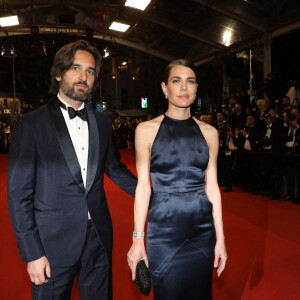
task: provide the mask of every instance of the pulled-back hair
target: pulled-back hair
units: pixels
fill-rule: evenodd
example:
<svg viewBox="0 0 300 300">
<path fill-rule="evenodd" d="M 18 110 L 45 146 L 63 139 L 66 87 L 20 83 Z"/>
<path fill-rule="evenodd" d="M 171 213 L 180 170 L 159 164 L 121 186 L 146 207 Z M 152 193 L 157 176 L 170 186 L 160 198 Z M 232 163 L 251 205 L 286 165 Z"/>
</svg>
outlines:
<svg viewBox="0 0 300 300">
<path fill-rule="evenodd" d="M 175 60 L 168 64 L 168 65 L 165 69 L 164 74 L 163 81 L 167 86 L 169 78 L 170 77 L 171 69 L 177 66 L 182 66 L 190 68 L 194 73 L 196 73 L 194 67 L 188 60 L 184 59 L 177 59 L 179 60 Z"/>
<path fill-rule="evenodd" d="M 76 51 L 80 50 L 88 52 L 94 56 L 95 62 L 95 78 L 94 89 L 97 86 L 99 73 L 100 73 L 101 57 L 100 53 L 97 48 L 92 45 L 88 42 L 84 40 L 80 40 L 75 42 L 67 44 L 60 49 L 56 54 L 52 65 L 50 75 L 51 73 L 51 83 L 49 93 L 53 94 L 57 94 L 59 89 L 59 83 L 56 79 L 56 77 L 62 77 L 65 72 L 70 69 L 74 62 Z"/>
</svg>

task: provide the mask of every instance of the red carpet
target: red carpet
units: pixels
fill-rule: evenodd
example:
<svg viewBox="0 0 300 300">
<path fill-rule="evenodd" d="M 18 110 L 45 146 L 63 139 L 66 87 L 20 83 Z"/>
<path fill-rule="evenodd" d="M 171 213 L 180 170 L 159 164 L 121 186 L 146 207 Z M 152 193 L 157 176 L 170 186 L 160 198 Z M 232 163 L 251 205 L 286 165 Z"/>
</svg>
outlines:
<svg viewBox="0 0 300 300">
<path fill-rule="evenodd" d="M 260 196 L 253 196 L 247 193 L 242 193 L 239 188 L 235 188 L 231 193 L 222 193 L 223 201 L 224 223 L 229 260 L 225 271 L 219 279 L 214 273 L 213 290 L 215 300 L 236 300 L 241 299 L 252 300 L 295 300 L 300 299 L 299 281 L 300 259 L 300 206 L 294 205 L 289 202 L 272 201 Z M 152 295 L 148 297 L 142 297 L 130 278 L 126 257 L 127 252 L 131 244 L 131 237 L 133 226 L 133 199 L 107 179 L 105 185 L 114 227 L 113 278 L 113 294 L 115 300 L 125 300 L 152 299 Z M 0 155 L 0 229 L 2 238 L 0 250 L 1 267 L 0 274 L 0 300 L 31 300 L 30 283 L 26 270 L 26 265 L 22 263 L 17 250 L 15 239 L 9 219 L 6 201 L 7 161 L 7 155 Z M 135 160 L 131 152 L 121 151 L 122 159 L 131 170 L 135 172 Z M 79 300 L 80 298 L 75 283 L 71 300 Z"/>
</svg>

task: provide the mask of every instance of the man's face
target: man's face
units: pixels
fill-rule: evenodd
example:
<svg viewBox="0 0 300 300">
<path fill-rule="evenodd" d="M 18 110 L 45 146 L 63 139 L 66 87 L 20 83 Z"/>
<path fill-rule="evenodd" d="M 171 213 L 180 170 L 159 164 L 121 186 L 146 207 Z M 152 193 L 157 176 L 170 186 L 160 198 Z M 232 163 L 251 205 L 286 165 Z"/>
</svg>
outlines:
<svg viewBox="0 0 300 300">
<path fill-rule="evenodd" d="M 238 116 L 239 115 L 242 113 L 242 108 L 240 104 L 236 104 L 235 107 L 235 112 Z"/>
<path fill-rule="evenodd" d="M 62 76 L 56 77 L 56 80 L 60 82 L 59 94 L 63 99 L 68 98 L 75 101 L 85 101 L 91 94 L 95 80 L 95 62 L 94 58 L 92 54 L 86 51 L 78 50 L 75 54 L 75 56 L 73 64 Z"/>
<path fill-rule="evenodd" d="M 270 109 L 269 111 L 272 123 L 273 122 L 277 121 L 276 120 L 276 113 L 274 109 Z"/>
<path fill-rule="evenodd" d="M 247 124 L 250 126 L 254 126 L 255 122 L 255 118 L 252 116 L 247 116 Z"/>
<path fill-rule="evenodd" d="M 213 120 L 213 116 L 211 115 L 207 115 L 206 121 L 208 124 L 212 124 Z"/>
<path fill-rule="evenodd" d="M 231 98 L 233 97 L 229 98 L 229 103 L 232 104 L 236 103 L 236 102 L 235 98 Z"/>
<path fill-rule="evenodd" d="M 269 125 L 273 122 L 271 122 L 271 118 L 269 117 L 264 117 L 264 119 L 267 125 Z"/>
<path fill-rule="evenodd" d="M 226 99 L 227 97 L 227 93 L 224 93 L 224 91 L 221 95 L 222 99 Z"/>
<path fill-rule="evenodd" d="M 287 106 L 291 103 L 290 102 L 289 98 L 283 98 L 282 101 L 283 106 Z"/>
<path fill-rule="evenodd" d="M 222 113 L 217 113 L 217 122 L 219 123 L 223 121 L 224 117 Z"/>
<path fill-rule="evenodd" d="M 264 111 L 265 109 L 265 105 L 262 103 L 258 103 L 257 106 L 259 111 Z"/>
</svg>

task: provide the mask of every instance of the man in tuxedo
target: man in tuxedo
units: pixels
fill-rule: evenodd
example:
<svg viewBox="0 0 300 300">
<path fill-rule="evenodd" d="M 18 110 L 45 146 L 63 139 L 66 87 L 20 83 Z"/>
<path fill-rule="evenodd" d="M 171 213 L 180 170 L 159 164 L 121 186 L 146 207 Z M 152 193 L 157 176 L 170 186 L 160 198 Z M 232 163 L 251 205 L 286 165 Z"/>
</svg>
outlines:
<svg viewBox="0 0 300 300">
<path fill-rule="evenodd" d="M 298 144 L 300 133 L 300 122 L 299 107 L 293 107 L 289 112 L 284 115 L 283 129 L 282 131 L 284 139 L 284 152 L 287 153 L 284 166 L 287 186 L 287 196 L 281 201 L 287 201 L 294 200 L 294 204 L 300 204 L 300 161 L 299 156 L 293 154 L 299 154 L 299 144 Z M 295 188 L 297 185 L 297 193 L 298 195 L 294 197 Z"/>
<path fill-rule="evenodd" d="M 255 194 L 259 193 L 257 191 L 259 184 L 257 175 L 259 172 L 259 161 L 255 151 L 259 150 L 258 149 L 259 133 L 258 128 L 256 125 L 256 121 L 255 117 L 253 113 L 247 115 L 247 121 L 243 129 L 239 130 L 239 139 L 242 151 L 242 159 L 244 170 L 243 169 L 244 179 L 243 190 L 247 192 L 252 192 Z"/>
<path fill-rule="evenodd" d="M 280 198 L 281 188 L 282 184 L 281 177 L 281 173 L 280 156 L 277 155 L 282 151 L 282 144 L 281 129 L 276 123 L 272 123 L 271 115 L 270 115 L 269 111 L 266 111 L 263 116 L 264 117 L 265 125 L 261 132 L 260 141 L 260 146 L 263 153 L 260 163 L 261 169 L 259 183 L 260 181 L 260 190 L 264 189 L 265 191 L 264 196 L 271 196 L 270 199 L 275 200 Z M 265 185 L 262 184 L 265 182 Z"/>
<path fill-rule="evenodd" d="M 56 54 L 51 71 L 51 84 L 50 91 L 56 95 L 49 103 L 31 113 L 24 115 L 17 124 L 13 134 L 9 157 L 7 192 L 10 216 L 17 239 L 18 247 L 23 261 L 29 263 L 27 268 L 32 284 L 32 299 L 44 300 L 49 299 L 69 299 L 74 279 L 77 275 L 81 298 L 86 300 L 111 299 L 111 272 L 112 224 L 103 186 L 104 173 L 129 194 L 134 196 L 137 181 L 135 177 L 120 161 L 119 153 L 113 141 L 111 120 L 84 103 L 96 85 L 99 72 L 101 57 L 97 49 L 85 41 L 78 41 L 62 47 Z"/>
</svg>

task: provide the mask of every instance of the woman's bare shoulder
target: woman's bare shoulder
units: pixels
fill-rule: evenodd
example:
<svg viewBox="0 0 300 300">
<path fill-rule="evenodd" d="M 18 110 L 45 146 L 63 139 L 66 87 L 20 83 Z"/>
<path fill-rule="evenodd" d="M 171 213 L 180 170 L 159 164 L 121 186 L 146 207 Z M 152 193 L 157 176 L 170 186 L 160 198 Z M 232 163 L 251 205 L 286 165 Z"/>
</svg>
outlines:
<svg viewBox="0 0 300 300">
<path fill-rule="evenodd" d="M 157 133 L 164 116 L 162 115 L 158 117 L 148 121 L 143 122 L 138 125 L 136 129 L 136 137 L 138 137 L 144 140 L 146 140 L 145 139 L 151 143 L 152 143 Z"/>
<path fill-rule="evenodd" d="M 218 136 L 218 132 L 216 128 L 208 124 L 198 120 L 198 119 L 193 118 L 199 126 L 202 133 L 207 142 L 214 141 Z"/>
<path fill-rule="evenodd" d="M 151 132 L 157 130 L 158 130 L 159 127 L 162 121 L 164 116 L 162 115 L 151 120 L 143 122 L 138 125 L 136 129 L 137 130 L 144 133 L 147 132 Z"/>
</svg>

